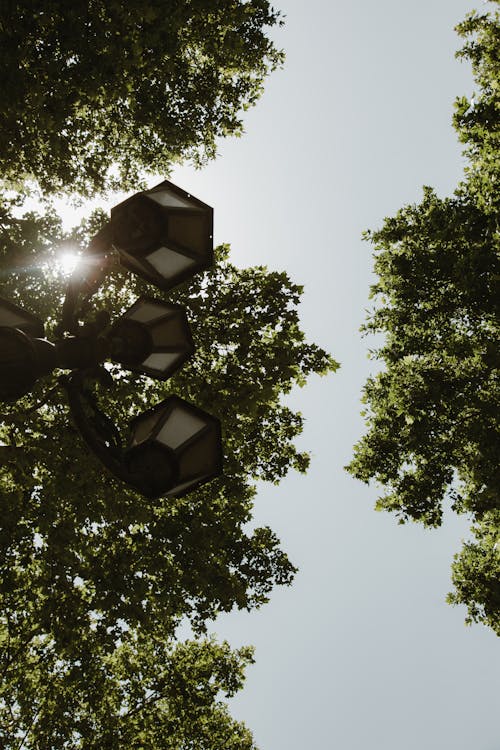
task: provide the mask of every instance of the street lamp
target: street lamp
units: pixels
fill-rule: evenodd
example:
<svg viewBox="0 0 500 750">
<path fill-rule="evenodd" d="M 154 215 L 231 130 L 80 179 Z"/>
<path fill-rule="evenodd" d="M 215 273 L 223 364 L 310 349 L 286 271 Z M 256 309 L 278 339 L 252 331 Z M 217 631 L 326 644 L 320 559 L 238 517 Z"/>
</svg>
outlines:
<svg viewBox="0 0 500 750">
<path fill-rule="evenodd" d="M 131 437 L 125 451 L 117 440 L 118 432 L 108 418 L 102 414 L 93 399 L 89 399 L 83 387 L 82 377 L 78 372 L 62 378 L 62 384 L 66 391 L 73 419 L 88 446 L 114 476 L 131 486 L 148 498 L 155 499 L 163 495 L 176 496 L 185 494 L 221 473 L 222 463 L 221 425 L 218 419 L 178 397 L 171 396 L 138 416 L 129 423 Z"/>
<path fill-rule="evenodd" d="M 80 324 L 82 309 L 87 309 L 90 297 L 102 282 L 111 265 L 113 254 L 117 252 L 123 265 L 162 289 L 169 289 L 213 262 L 212 240 L 213 210 L 208 206 L 166 180 L 151 190 L 136 194 L 111 210 L 111 220 L 91 241 L 85 255 L 86 272 L 76 271 L 68 284 L 61 322 L 54 343 L 44 339 L 44 321 L 8 301 L 0 298 L 0 401 L 14 401 L 27 394 L 40 378 L 59 368 L 70 372 L 59 377 L 59 382 L 66 391 L 73 419 L 86 443 L 101 461 L 116 477 L 150 498 L 183 494 L 210 480 L 222 471 L 221 425 L 218 419 L 176 396 L 171 396 L 134 418 L 131 423 L 131 435 L 127 448 L 122 447 L 118 431 L 109 418 L 102 414 L 85 381 L 102 370 L 101 365 L 106 360 L 117 362 L 129 370 L 166 381 L 195 351 L 185 311 L 182 306 L 151 298 L 140 298 L 114 323 L 104 311 L 98 312 L 93 323 Z"/>
</svg>

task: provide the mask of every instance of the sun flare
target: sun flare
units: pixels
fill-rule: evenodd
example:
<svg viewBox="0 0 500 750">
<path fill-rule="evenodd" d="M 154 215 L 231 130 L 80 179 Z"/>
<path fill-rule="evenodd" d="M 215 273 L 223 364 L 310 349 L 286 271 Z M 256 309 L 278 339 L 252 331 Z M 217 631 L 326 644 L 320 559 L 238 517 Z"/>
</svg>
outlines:
<svg viewBox="0 0 500 750">
<path fill-rule="evenodd" d="M 68 275 L 72 274 L 75 269 L 80 261 L 80 255 L 76 251 L 66 250 L 59 255 L 57 261 L 57 265 L 59 272 L 64 275 Z"/>
</svg>

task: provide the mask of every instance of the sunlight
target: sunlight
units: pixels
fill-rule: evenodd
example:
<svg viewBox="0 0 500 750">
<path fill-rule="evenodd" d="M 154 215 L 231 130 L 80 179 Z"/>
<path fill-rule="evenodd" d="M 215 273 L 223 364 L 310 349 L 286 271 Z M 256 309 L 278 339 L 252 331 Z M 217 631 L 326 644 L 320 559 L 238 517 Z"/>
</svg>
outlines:
<svg viewBox="0 0 500 750">
<path fill-rule="evenodd" d="M 57 258 L 56 265 L 58 272 L 66 276 L 71 275 L 77 266 L 80 261 L 81 257 L 79 253 L 75 250 L 66 250 L 59 254 Z"/>
</svg>

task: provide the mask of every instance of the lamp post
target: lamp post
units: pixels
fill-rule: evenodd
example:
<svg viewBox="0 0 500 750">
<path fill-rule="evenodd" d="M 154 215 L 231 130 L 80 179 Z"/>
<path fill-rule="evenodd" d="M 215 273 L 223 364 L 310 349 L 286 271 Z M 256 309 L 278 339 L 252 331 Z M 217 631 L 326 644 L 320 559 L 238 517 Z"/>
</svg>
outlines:
<svg viewBox="0 0 500 750">
<path fill-rule="evenodd" d="M 170 288 L 213 263 L 213 212 L 211 208 L 166 180 L 150 190 L 136 194 L 112 209 L 110 220 L 91 241 L 85 254 L 86 270 L 80 275 L 75 273 L 68 284 L 56 340 L 52 343 L 45 338 L 43 321 L 9 301 L 0 298 L 0 401 L 15 401 L 28 393 L 39 379 L 58 369 L 69 371 L 58 378 L 66 393 L 73 419 L 89 448 L 116 477 L 149 498 L 184 494 L 219 474 L 222 469 L 221 425 L 218 419 L 176 396 L 170 396 L 137 416 L 130 423 L 131 435 L 127 446 L 123 448 L 117 438 L 118 431 L 85 389 L 85 377 L 108 359 L 129 370 L 166 381 L 195 351 L 185 311 L 181 306 L 152 298 L 140 298 L 117 320 L 111 321 L 107 313 L 99 311 L 93 324 L 80 325 L 81 310 L 89 307 L 89 299 L 105 278 L 113 259 L 117 257 L 123 266 L 163 290 Z"/>
</svg>

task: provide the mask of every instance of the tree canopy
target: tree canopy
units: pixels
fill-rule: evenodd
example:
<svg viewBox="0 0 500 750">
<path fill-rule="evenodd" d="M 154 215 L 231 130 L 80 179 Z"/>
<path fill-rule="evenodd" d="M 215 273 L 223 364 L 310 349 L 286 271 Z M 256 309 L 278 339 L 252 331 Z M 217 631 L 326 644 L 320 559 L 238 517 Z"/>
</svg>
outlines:
<svg viewBox="0 0 500 750">
<path fill-rule="evenodd" d="M 302 416 L 288 408 L 282 397 L 314 373 L 325 374 L 338 366 L 324 350 L 307 342 L 300 328 L 297 308 L 302 290 L 284 274 L 262 267 L 238 269 L 229 262 L 229 247 L 220 246 L 214 267 L 169 293 L 169 299 L 186 307 L 197 352 L 166 385 L 113 366 L 85 376 L 85 391 L 116 424 L 125 444 L 130 419 L 170 394 L 179 395 L 218 417 L 223 427 L 224 473 L 183 497 L 148 500 L 107 474 L 85 445 L 70 418 L 57 371 L 14 405 L 3 405 L 0 426 L 0 745 L 6 748 L 186 750 L 254 750 L 250 731 L 230 717 L 223 700 L 242 687 L 244 667 L 253 660 L 250 648 L 235 650 L 206 637 L 207 622 L 220 612 L 261 606 L 275 584 L 288 585 L 296 572 L 272 530 L 252 525 L 252 501 L 257 480 L 279 482 L 291 468 L 305 472 L 309 458 L 293 444 L 302 429 Z M 24 200 L 32 191 L 50 207 L 50 195 L 63 192 L 82 198 L 115 189 L 139 189 L 147 174 L 167 174 L 174 163 L 188 158 L 198 165 L 215 156 L 218 137 L 242 133 L 242 113 L 257 101 L 267 74 L 282 63 L 283 56 L 267 34 L 283 21 L 267 0 L 149 0 L 76 0 L 72 3 L 16 0 L 0 6 L 0 74 L 4 88 L 0 119 L 0 268 L 3 296 L 44 319 L 49 339 L 60 321 L 66 281 L 57 265 L 58 252 L 69 243 L 84 247 L 108 218 L 99 211 L 69 234 L 51 207 L 44 214 L 22 213 Z M 140 295 L 160 297 L 139 280 L 114 270 L 94 298 L 94 311 L 107 310 L 114 320 Z M 196 640 L 180 642 L 177 628 L 188 623 Z"/>
<path fill-rule="evenodd" d="M 309 457 L 295 448 L 294 439 L 302 430 L 302 417 L 283 404 L 283 396 L 313 373 L 325 374 L 338 366 L 321 348 L 307 342 L 299 326 L 297 307 L 302 290 L 285 275 L 262 267 L 238 269 L 229 262 L 227 246 L 217 248 L 215 267 L 177 288 L 168 298 L 187 308 L 196 347 L 195 355 L 168 383 L 167 389 L 221 418 L 225 454 L 223 475 L 185 496 L 150 501 L 105 474 L 97 460 L 90 455 L 71 422 L 55 377 L 40 383 L 34 393 L 3 409 L 0 443 L 2 511 L 0 538 L 2 656 L 7 678 L 0 705 L 5 714 L 13 713 L 12 725 L 34 739 L 25 746 L 77 747 L 85 721 L 100 727 L 94 746 L 120 747 L 120 732 L 132 732 L 129 747 L 184 747 L 182 693 L 171 710 L 173 689 L 168 680 L 166 704 L 159 689 L 157 704 L 148 697 L 158 677 L 154 664 L 176 658 L 171 641 L 179 624 L 187 618 L 197 635 L 203 634 L 207 619 L 236 607 L 249 609 L 265 602 L 273 585 L 290 583 L 295 571 L 271 529 L 249 527 L 256 479 L 277 482 L 292 468 L 305 471 Z M 5 200 L 0 221 L 0 257 L 4 296 L 48 320 L 49 333 L 59 319 L 65 282 L 54 266 L 58 250 L 70 241 L 86 242 L 106 218 L 98 213 L 67 237 L 56 214 L 17 216 Z M 126 435 L 129 418 L 165 397 L 165 384 L 114 367 L 114 386 L 108 390 L 90 380 L 86 386 L 98 395 L 102 407 Z M 235 737 L 234 748 L 252 747 L 242 729 L 228 718 L 210 696 L 200 709 L 200 734 L 191 739 L 197 747 L 217 748 L 217 737 Z M 138 295 L 152 292 L 142 281 L 116 269 L 95 297 L 94 309 L 107 309 L 115 319 Z M 179 728 L 170 745 L 151 738 L 160 718 L 169 732 L 170 720 Z M 217 662 L 217 644 L 185 646 L 190 660 L 203 648 Z M 97 696 L 108 696 L 117 729 L 113 734 L 105 722 L 105 706 Z M 142 701 L 149 711 L 135 716 L 129 728 L 127 711 Z M 198 739 L 221 715 L 220 728 L 210 741 Z M 249 658 L 224 651 L 231 664 L 244 664 Z M 139 664 L 143 680 L 132 679 L 133 668 Z M 196 691 L 188 674 L 186 689 Z M 212 685 L 208 666 L 204 678 Z"/>
<path fill-rule="evenodd" d="M 0 741 L 6 750 L 25 748 L 64 748 L 70 750 L 120 750 L 124 748 L 156 750 L 185 750 L 188 746 L 203 750 L 256 750 L 250 732 L 243 724 L 232 719 L 222 698 L 231 697 L 243 684 L 243 668 L 252 660 L 252 651 L 248 648 L 231 651 L 227 643 L 218 645 L 210 639 L 183 642 L 145 637 L 139 632 L 125 633 L 113 653 L 103 653 L 102 642 L 96 633 L 88 633 L 72 657 L 52 647 L 46 633 L 22 638 L 10 621 L 9 628 L 0 634 L 6 644 L 6 654 L 0 663 L 3 678 L 0 687 Z"/>
<path fill-rule="evenodd" d="M 34 180 L 44 192 L 62 191 L 89 194 L 114 186 L 124 189 L 135 188 L 144 172 L 167 174 L 173 162 L 190 157 L 198 163 L 215 155 L 217 137 L 242 133 L 242 112 L 257 101 L 266 75 L 282 62 L 282 56 L 265 32 L 282 21 L 266 0 L 219 2 L 215 0 L 127 0 L 76 0 L 72 2 L 14 0 L 0 5 L 0 74 L 3 100 L 0 116 L 0 176 L 4 184 L 18 187 Z"/>
<path fill-rule="evenodd" d="M 250 731 L 230 717 L 223 700 L 242 687 L 244 667 L 252 660 L 251 648 L 235 650 L 205 637 L 207 622 L 220 612 L 261 606 L 275 584 L 288 585 L 296 572 L 271 529 L 252 526 L 252 501 L 257 480 L 279 482 L 291 468 L 305 472 L 309 458 L 293 445 L 302 428 L 302 416 L 286 407 L 283 396 L 313 373 L 325 374 L 338 366 L 322 349 L 305 341 L 296 311 L 302 290 L 285 275 L 262 267 L 239 269 L 230 264 L 228 246 L 219 247 L 214 267 L 168 295 L 187 309 L 197 353 L 166 385 L 113 366 L 113 387 L 103 371 L 85 379 L 85 387 L 127 440 L 129 419 L 172 392 L 221 418 L 225 454 L 223 475 L 180 498 L 148 500 L 108 475 L 87 449 L 71 421 L 57 372 L 14 405 L 3 406 L 0 427 L 0 744 L 7 749 L 63 748 L 253 750 Z M 68 4 L 48 0 L 32 3 L 16 0 L 0 7 L 0 69 L 4 100 L 0 115 L 0 262 L 3 296 L 45 319 L 49 338 L 59 323 L 66 282 L 56 264 L 57 252 L 68 243 L 85 245 L 108 218 L 98 212 L 68 235 L 55 212 L 21 214 L 24 198 L 32 192 L 47 201 L 55 192 L 85 197 L 112 190 L 139 189 L 147 174 L 167 174 L 174 163 L 188 158 L 198 165 L 215 156 L 218 137 L 242 133 L 242 113 L 259 99 L 266 75 L 284 60 L 267 33 L 283 21 L 267 0 L 114 1 L 81 0 Z M 146 284 L 115 270 L 95 298 L 96 309 L 107 310 L 115 320 L 139 295 L 153 296 Z M 177 628 L 187 622 L 197 640 L 180 642 Z"/>
<path fill-rule="evenodd" d="M 471 60 L 478 88 L 473 100 L 458 98 L 454 120 L 468 160 L 465 176 L 451 198 L 439 198 L 431 188 L 425 188 L 422 203 L 402 208 L 395 217 L 387 218 L 379 231 L 365 233 L 375 248 L 375 271 L 378 278 L 371 291 L 376 304 L 364 327 L 365 333 L 383 333 L 386 340 L 372 355 L 383 364 L 381 371 L 369 379 L 363 392 L 368 431 L 358 444 L 348 470 L 363 482 L 374 480 L 386 490 L 375 507 L 394 512 L 402 523 L 410 519 L 431 526 L 440 525 L 445 499 L 457 513 L 466 513 L 474 523 L 475 542 L 467 542 L 455 561 L 452 577 L 457 590 L 448 601 L 468 605 L 470 619 L 490 624 L 500 635 L 500 528 L 497 515 L 500 508 L 499 373 L 499 311 L 500 247 L 498 190 L 500 167 L 500 68 L 499 64 L 500 20 L 498 9 L 482 14 L 473 13 L 456 29 L 468 41 L 458 56 Z"/>
</svg>

